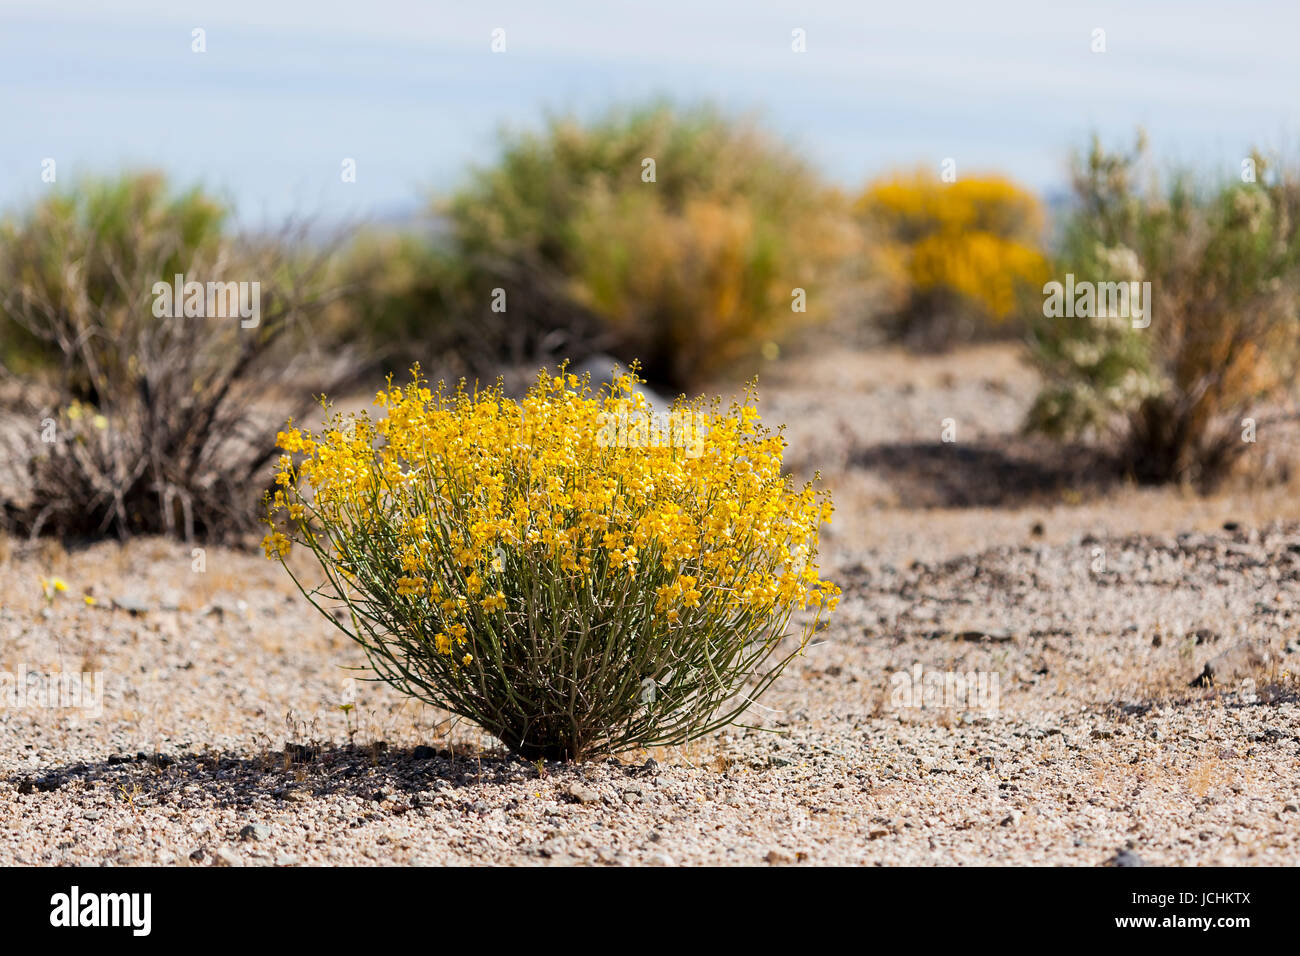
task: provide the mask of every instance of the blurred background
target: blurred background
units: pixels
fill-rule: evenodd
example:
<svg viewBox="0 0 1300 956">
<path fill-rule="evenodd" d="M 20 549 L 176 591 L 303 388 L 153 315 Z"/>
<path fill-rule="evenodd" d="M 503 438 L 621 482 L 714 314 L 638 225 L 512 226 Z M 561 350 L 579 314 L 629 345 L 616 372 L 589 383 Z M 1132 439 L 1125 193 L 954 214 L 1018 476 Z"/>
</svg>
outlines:
<svg viewBox="0 0 1300 956">
<path fill-rule="evenodd" d="M 1292 477 L 1300 195 L 1292 159 L 1300 69 L 1291 49 L 1300 10 L 1265 3 L 935 4 L 863 9 L 860 4 L 516 3 L 103 3 L 8 1 L 0 15 L 0 497 L 2 522 L 18 534 L 239 536 L 248 530 L 278 426 L 322 391 L 359 404 L 384 376 L 418 362 L 431 376 L 524 385 L 539 366 L 566 361 L 597 371 L 635 361 L 658 394 L 730 390 L 759 373 L 773 419 L 790 424 L 790 467 L 837 475 L 856 511 L 1071 504 L 1136 486 L 1284 488 Z M 157 315 L 154 284 L 174 277 L 260 285 L 259 322 Z M 1086 283 L 1151 282 L 1152 324 L 1137 328 L 1125 314 L 1046 315 L 1043 286 L 1069 276 Z"/>
<path fill-rule="evenodd" d="M 468 163 L 492 160 L 499 126 L 535 128 L 544 109 L 590 115 L 611 105 L 667 95 L 686 102 L 707 99 L 730 111 L 759 111 L 772 131 L 789 139 L 829 179 L 847 189 L 884 170 L 955 156 L 961 170 L 999 169 L 1045 197 L 1065 191 L 1067 150 L 1093 131 L 1122 137 L 1144 124 L 1167 158 L 1235 168 L 1243 142 L 1282 147 L 1294 141 L 1300 71 L 1292 50 L 1300 9 L 1272 2 L 994 3 L 977 8 L 949 0 L 923 5 L 863 5 L 845 0 L 804 3 L 572 2 L 545 9 L 526 2 L 473 4 L 383 0 L 363 4 L 238 0 L 183 3 L 7 0 L 0 15 L 0 93 L 5 129 L 0 161 L 0 204 L 40 197 L 39 160 L 55 156 L 68 177 L 146 165 L 229 196 L 244 216 L 409 217 L 425 190 L 454 188 Z M 337 171 L 342 156 L 357 158 L 358 178 L 344 189 Z M 207 30 L 207 53 L 191 53 L 193 28 Z M 806 54 L 792 55 L 791 31 L 806 30 Z M 505 30 L 505 55 L 491 55 L 491 33 Z M 1092 30 L 1106 30 L 1106 53 L 1092 54 Z"/>
</svg>

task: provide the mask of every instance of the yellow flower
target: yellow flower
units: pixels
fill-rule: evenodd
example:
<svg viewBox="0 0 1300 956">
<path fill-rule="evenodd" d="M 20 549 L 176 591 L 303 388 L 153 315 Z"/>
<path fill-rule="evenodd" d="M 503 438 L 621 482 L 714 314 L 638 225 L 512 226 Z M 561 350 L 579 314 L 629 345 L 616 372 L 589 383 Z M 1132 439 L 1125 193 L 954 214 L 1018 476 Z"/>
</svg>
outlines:
<svg viewBox="0 0 1300 956">
<path fill-rule="evenodd" d="M 413 577 L 402 576 L 397 579 L 397 594 L 402 597 L 420 596 L 424 594 L 426 590 L 425 584 L 422 579 Z"/>
<path fill-rule="evenodd" d="M 833 606 L 839 590 L 821 579 L 816 563 L 818 533 L 831 511 L 828 495 L 795 483 L 783 470 L 784 440 L 763 427 L 752 392 L 731 404 L 679 401 L 671 414 L 692 423 L 691 448 L 674 441 L 674 433 L 603 435 L 611 421 L 651 423 L 628 373 L 598 393 L 572 375 L 543 374 L 520 401 L 512 401 L 500 389 L 429 389 L 418 376 L 406 388 L 390 384 L 375 397 L 379 418 L 335 416 L 319 433 L 289 426 L 277 436 L 281 455 L 267 515 L 273 530 L 263 541 L 268 557 L 285 556 L 292 544 L 283 527 L 334 570 L 347 602 L 406 600 L 396 617 L 416 633 L 432 634 L 435 653 L 466 662 L 496 642 L 532 640 L 549 633 L 545 614 L 574 608 L 549 606 L 551 601 L 583 601 L 581 612 L 603 627 L 615 616 L 650 612 L 649 627 L 737 628 L 756 634 L 769 616 L 812 605 L 819 612 Z M 495 631 L 490 641 L 473 630 L 480 625 Z"/>
<path fill-rule="evenodd" d="M 290 552 L 292 544 L 291 540 L 283 533 L 277 531 L 266 535 L 261 542 L 267 559 L 282 558 Z"/>
</svg>

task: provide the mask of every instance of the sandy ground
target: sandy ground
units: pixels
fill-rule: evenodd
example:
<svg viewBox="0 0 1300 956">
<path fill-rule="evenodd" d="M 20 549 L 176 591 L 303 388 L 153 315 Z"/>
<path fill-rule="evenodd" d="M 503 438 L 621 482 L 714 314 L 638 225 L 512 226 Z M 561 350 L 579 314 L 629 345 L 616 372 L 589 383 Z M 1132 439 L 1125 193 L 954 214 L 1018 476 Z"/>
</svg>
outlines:
<svg viewBox="0 0 1300 956">
<path fill-rule="evenodd" d="M 689 746 L 580 766 L 503 761 L 486 738 L 351 672 L 361 654 L 302 600 L 279 569 L 253 553 L 151 540 L 66 551 L 56 543 L 0 541 L 0 673 L 101 673 L 101 707 L 4 706 L 0 724 L 0 864 L 308 865 L 326 863 L 963 864 L 1300 864 L 1300 498 L 1291 486 L 1241 480 L 1216 497 L 1127 486 L 1082 450 L 1062 450 L 1015 434 L 1035 383 L 1008 347 L 991 346 L 929 359 L 888 352 L 788 362 L 764 375 L 764 417 L 789 423 L 790 462 L 801 473 L 820 467 L 838 502 L 823 561 L 846 594 L 830 625 L 750 714 L 761 729 L 735 728 Z M 1275 474 L 1295 436 L 1261 434 L 1255 470 Z M 68 589 L 47 599 L 40 582 L 55 575 Z M 944 418 L 954 419 L 957 442 L 940 442 Z"/>
</svg>

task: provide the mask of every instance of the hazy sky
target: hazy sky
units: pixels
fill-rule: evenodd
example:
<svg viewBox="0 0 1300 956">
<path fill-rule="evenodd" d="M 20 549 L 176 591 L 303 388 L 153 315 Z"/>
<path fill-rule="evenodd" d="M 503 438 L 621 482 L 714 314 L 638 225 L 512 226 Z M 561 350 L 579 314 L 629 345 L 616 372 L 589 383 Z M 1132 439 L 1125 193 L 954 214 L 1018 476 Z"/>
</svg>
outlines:
<svg viewBox="0 0 1300 956">
<path fill-rule="evenodd" d="M 608 104 L 666 94 L 682 101 L 708 99 L 737 111 L 758 111 L 830 177 L 853 188 L 892 166 L 956 158 L 959 172 L 999 168 L 1044 191 L 1063 184 L 1068 153 L 1095 129 L 1119 144 L 1144 123 L 1160 156 L 1233 172 L 1250 143 L 1291 150 L 1298 122 L 1300 4 L 1185 0 L 1140 3 L 972 2 L 710 2 L 706 0 L 469 2 L 282 0 L 0 0 L 0 208 L 41 195 L 41 159 L 56 158 L 59 182 L 128 165 L 162 167 L 184 182 L 200 181 L 232 197 L 249 222 L 297 211 L 332 218 L 388 215 L 411 207 L 423 193 L 452 186 L 469 162 L 488 160 L 500 125 L 534 125 L 545 107 L 591 113 Z M 357 183 L 340 183 L 342 158 L 357 159 Z M 191 53 L 191 29 L 205 29 L 207 53 Z M 491 53 L 491 32 L 505 29 L 506 53 Z M 806 30 L 807 53 L 791 51 L 793 29 Z M 1090 52 L 1094 28 L 1105 29 L 1106 53 Z"/>
</svg>

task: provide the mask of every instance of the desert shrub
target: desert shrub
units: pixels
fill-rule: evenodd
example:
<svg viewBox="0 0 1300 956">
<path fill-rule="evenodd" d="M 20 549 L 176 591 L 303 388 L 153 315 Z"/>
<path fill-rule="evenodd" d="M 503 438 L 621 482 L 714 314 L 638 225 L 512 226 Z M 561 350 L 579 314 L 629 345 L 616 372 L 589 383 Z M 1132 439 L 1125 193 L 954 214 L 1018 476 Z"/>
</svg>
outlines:
<svg viewBox="0 0 1300 956">
<path fill-rule="evenodd" d="M 1221 477 L 1249 444 L 1242 440 L 1242 416 L 1292 380 L 1300 339 L 1297 335 L 1297 216 L 1300 212 L 1300 184 L 1290 172 L 1271 169 L 1257 156 L 1258 182 L 1198 183 L 1184 171 L 1163 179 L 1150 169 L 1142 138 L 1128 153 L 1106 152 L 1096 140 L 1086 158 L 1076 159 L 1073 180 L 1075 203 L 1064 234 L 1056 281 L 1150 283 L 1151 300 L 1140 318 L 1109 303 L 1090 319 L 1042 316 L 1035 321 L 1032 343 L 1046 383 L 1030 415 L 1030 426 L 1056 434 L 1097 436 L 1118 443 L 1134 476 L 1147 481 L 1188 480 L 1209 484 Z"/>
<path fill-rule="evenodd" d="M 731 119 L 710 108 L 679 110 L 657 106 L 612 112 L 586 125 L 567 117 L 552 119 L 542 132 L 505 137 L 501 158 L 451 198 L 448 208 L 457 248 L 475 270 L 478 290 L 497 286 L 546 303 L 545 328 L 564 328 L 567 314 L 594 315 L 606 335 L 604 346 L 626 360 L 639 359 L 649 379 L 679 387 L 687 386 L 833 312 L 860 236 L 843 211 L 843 203 L 802 161 L 748 122 Z M 645 181 L 647 160 L 654 160 L 654 182 Z"/>
<path fill-rule="evenodd" d="M 386 233 L 363 230 L 336 259 L 335 276 L 342 294 L 328 321 L 341 339 L 358 344 L 387 367 L 407 367 L 416 361 L 449 378 L 494 379 L 503 366 L 527 366 L 563 354 L 581 354 L 603 348 L 606 338 L 601 321 L 569 300 L 550 277 L 496 260 L 489 263 L 463 250 L 448 236 L 406 232 Z M 493 311 L 493 289 L 509 286 L 508 311 Z"/>
<path fill-rule="evenodd" d="M 175 192 L 158 175 L 144 174 L 86 183 L 53 196 L 0 226 L 0 316 L 10 348 L 36 376 L 20 401 L 18 417 L 25 424 L 6 449 L 4 462 L 13 473 L 0 486 L 16 489 L 3 504 L 3 518 L 20 532 L 89 535 L 155 532 L 221 538 L 256 524 L 256 500 L 267 461 L 274 453 L 275 428 L 259 423 L 254 405 L 292 369 L 274 349 L 282 336 L 319 305 L 315 261 L 287 254 L 280 237 L 235 242 L 225 234 L 228 210 L 200 191 Z M 237 313 L 227 318 L 184 317 L 185 301 L 177 302 L 177 314 L 155 315 L 156 282 L 172 286 L 177 274 L 194 281 L 259 282 L 257 324 Z M 205 304 L 228 310 L 237 300 L 202 297 Z"/>
<path fill-rule="evenodd" d="M 897 280 L 892 302 L 881 318 L 890 333 L 914 345 L 937 347 L 1000 331 L 1009 335 L 1019 331 L 1017 320 L 1038 303 L 1035 297 L 1049 270 L 1042 248 L 1043 214 L 1037 198 L 1002 177 L 965 178 L 944 184 L 925 170 L 909 173 L 892 175 L 870 185 L 854 207 L 878 242 L 878 255 Z"/>
<path fill-rule="evenodd" d="M 324 583 L 303 593 L 328 616 L 324 603 L 337 601 L 350 612 L 342 628 L 364 648 L 377 675 L 412 696 L 473 721 L 523 756 L 578 759 L 643 746 L 683 743 L 735 720 L 806 643 L 824 609 L 833 608 L 839 590 L 819 578 L 815 563 L 819 527 L 830 516 L 830 500 L 809 486 L 797 490 L 781 470 L 782 438 L 761 428 L 752 399 L 728 409 L 680 400 L 666 425 L 649 414 L 627 375 L 598 395 L 574 375 L 542 375 L 521 402 L 507 399 L 498 387 L 478 392 L 431 390 L 419 379 L 378 393 L 382 417 L 338 416 L 322 435 L 290 428 L 280 436 L 282 455 L 268 518 L 267 555 L 282 561 L 294 543 L 308 548 L 324 570 Z M 818 609 L 792 646 L 778 650 L 793 610 L 811 605 Z"/>
</svg>

